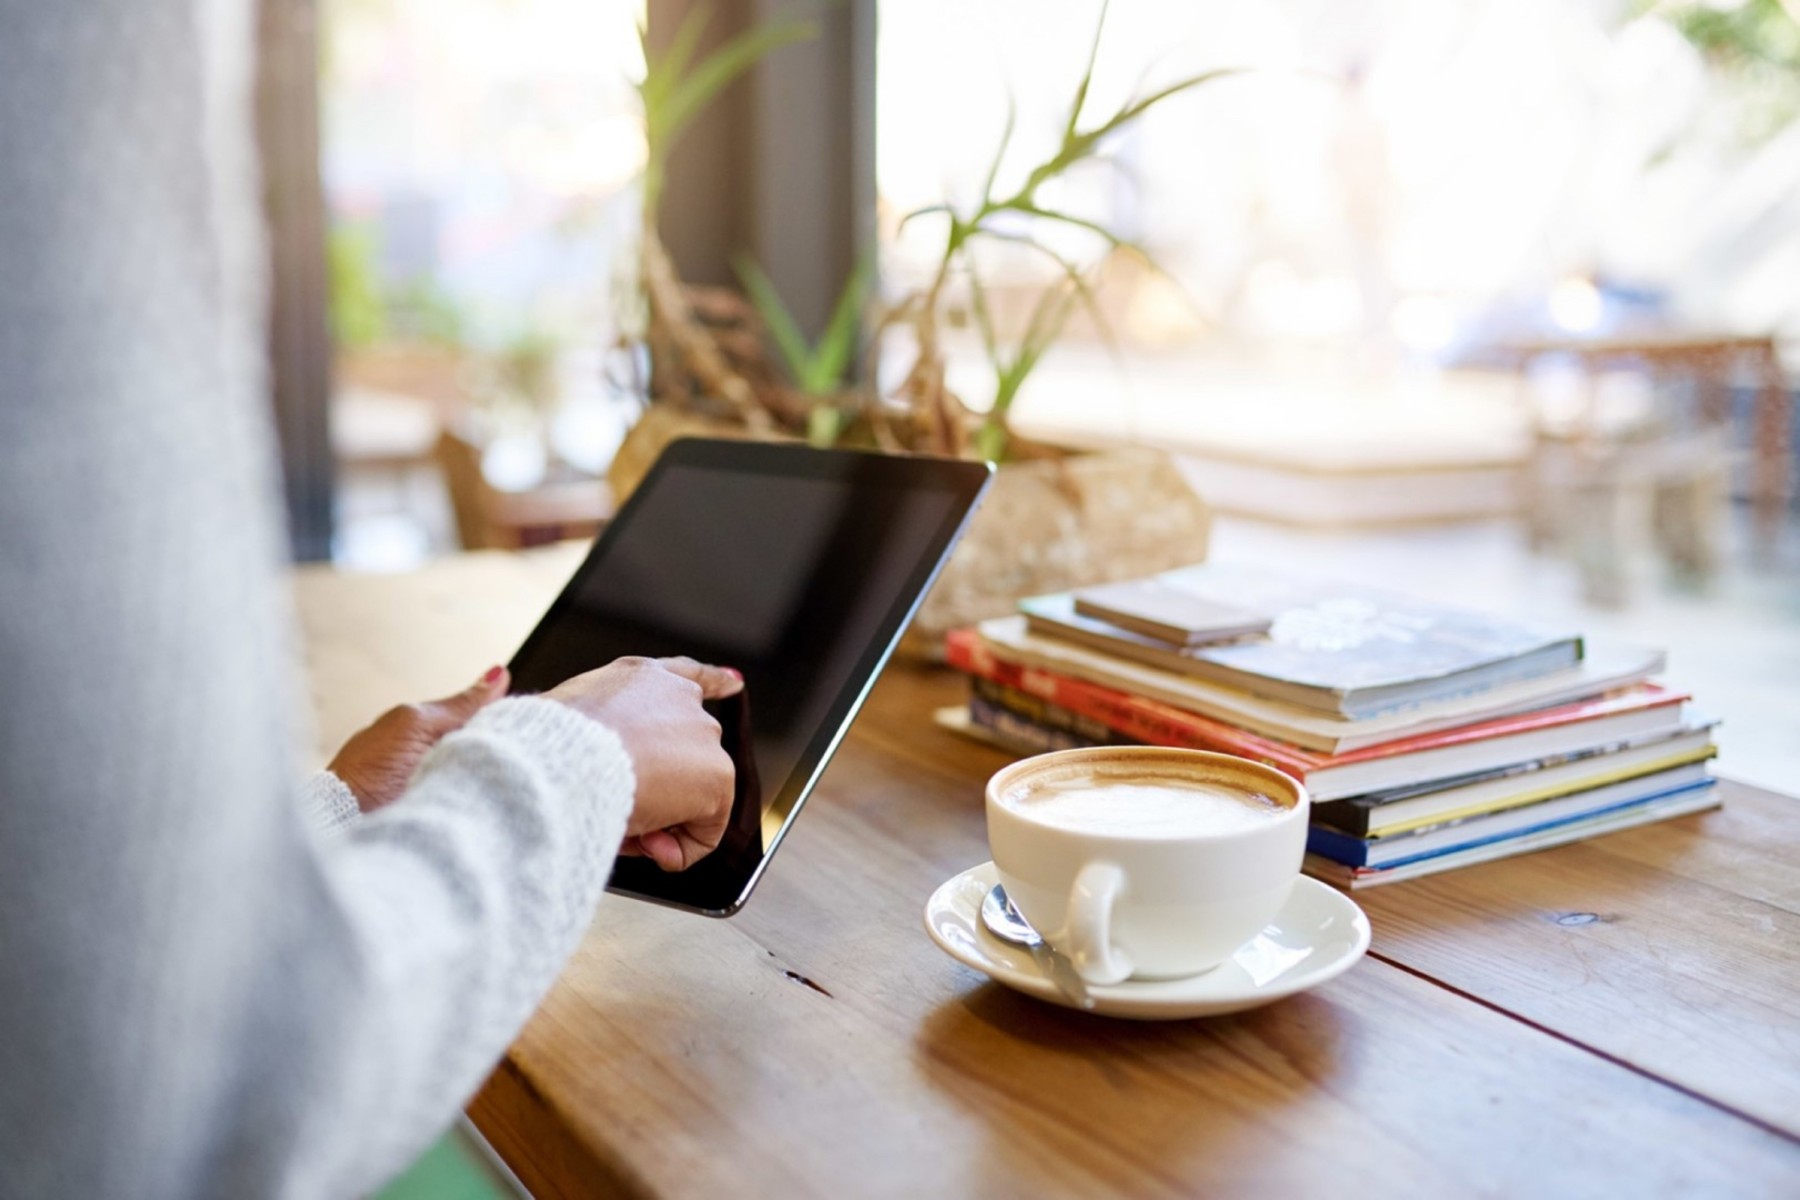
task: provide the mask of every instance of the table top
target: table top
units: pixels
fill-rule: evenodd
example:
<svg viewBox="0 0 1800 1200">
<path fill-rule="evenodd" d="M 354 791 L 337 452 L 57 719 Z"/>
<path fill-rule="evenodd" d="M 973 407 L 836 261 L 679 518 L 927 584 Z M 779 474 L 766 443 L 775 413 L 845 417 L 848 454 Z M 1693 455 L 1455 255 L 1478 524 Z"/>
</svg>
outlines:
<svg viewBox="0 0 1800 1200">
<path fill-rule="evenodd" d="M 535 1195 L 1417 1195 L 1800 1195 L 1800 800 L 1727 783 L 1724 810 L 1357 895 L 1375 929 L 1369 958 L 1317 991 L 1230 1018 L 1143 1025 L 1069 1012 L 1019 996 L 946 958 L 922 932 L 922 904 L 943 879 L 985 858 L 981 782 L 1007 758 L 933 727 L 929 711 L 961 695 L 957 678 L 901 662 L 890 667 L 746 910 L 719 922 L 609 896 L 560 981 L 470 1108 L 476 1123 Z M 403 578 L 300 572 L 297 588 L 324 747 L 397 701 L 450 692 L 513 650 L 577 560 L 564 548 L 545 553 L 465 555 Z"/>
</svg>

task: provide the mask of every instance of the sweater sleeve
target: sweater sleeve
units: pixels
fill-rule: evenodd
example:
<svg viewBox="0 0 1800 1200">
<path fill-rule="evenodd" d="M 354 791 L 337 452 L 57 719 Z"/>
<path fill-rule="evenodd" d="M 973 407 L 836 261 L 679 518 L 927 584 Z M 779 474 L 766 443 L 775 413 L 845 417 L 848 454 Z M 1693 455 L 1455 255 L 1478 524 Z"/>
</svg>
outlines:
<svg viewBox="0 0 1800 1200">
<path fill-rule="evenodd" d="M 355 989 L 363 1003 L 337 1009 L 332 1052 L 340 1067 L 329 1105 L 303 1115 L 322 1124 L 309 1155 L 286 1168 L 327 1194 L 343 1194 L 404 1167 L 450 1120 L 528 1018 L 574 948 L 603 890 L 623 833 L 635 785 L 629 755 L 612 731 L 554 701 L 518 697 L 493 704 L 429 753 L 402 799 L 349 825 L 327 842 L 322 866 L 331 897 L 344 918 L 365 973 Z M 328 1170 L 335 1149 L 355 1146 Z"/>
<path fill-rule="evenodd" d="M 403 801 L 327 837 L 308 825 L 296 784 L 303 729 L 266 398 L 258 361 L 264 321 L 249 120 L 252 13 L 248 0 L 0 0 L 0 494 L 0 1078 L 0 1197 L 360 1196 L 380 1185 L 446 1126 L 547 989 L 593 912 L 632 800 L 632 766 L 613 733 L 544 699 L 498 702 L 428 755 Z"/>
<path fill-rule="evenodd" d="M 308 779 L 302 787 L 300 797 L 301 808 L 309 824 L 322 831 L 342 830 L 361 817 L 361 810 L 354 794 L 341 778 L 329 770 L 321 770 Z"/>
</svg>

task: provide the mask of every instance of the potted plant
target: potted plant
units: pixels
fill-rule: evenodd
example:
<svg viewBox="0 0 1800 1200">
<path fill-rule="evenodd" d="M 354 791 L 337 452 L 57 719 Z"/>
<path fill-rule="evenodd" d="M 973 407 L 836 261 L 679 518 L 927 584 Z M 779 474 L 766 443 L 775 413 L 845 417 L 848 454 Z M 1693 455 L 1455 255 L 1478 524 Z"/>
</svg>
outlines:
<svg viewBox="0 0 1800 1200">
<path fill-rule="evenodd" d="M 1209 514 L 1167 455 L 1143 450 L 1075 455 L 1021 441 L 1010 425 L 1014 403 L 1076 312 L 1083 311 L 1110 345 L 1112 338 L 1095 290 L 1101 272 L 1120 255 L 1150 262 L 1148 253 L 1101 222 L 1051 205 L 1043 197 L 1060 178 L 1099 159 L 1112 140 L 1164 101 L 1233 72 L 1213 71 L 1186 77 L 1098 116 L 1089 112 L 1089 91 L 1105 23 L 1105 5 L 1054 151 L 1009 183 L 1005 163 L 1015 125 L 1010 116 L 976 201 L 965 209 L 942 203 L 909 213 L 901 224 L 941 222 L 944 246 L 926 283 L 871 313 L 868 265 L 847 281 L 828 328 L 817 344 L 806 343 L 764 271 L 750 261 L 737 264 L 748 298 L 682 286 L 655 232 L 655 209 L 669 149 L 698 108 L 764 53 L 813 33 L 809 24 L 785 18 L 748 30 L 698 62 L 692 60 L 707 14 L 695 8 L 662 54 L 647 53 L 643 92 L 649 149 L 645 181 L 643 279 L 651 369 L 649 406 L 608 478 L 622 498 L 669 439 L 690 434 L 805 438 L 817 445 L 866 445 L 894 452 L 980 457 L 1002 464 L 995 487 L 913 627 L 927 646 L 951 626 L 1010 610 L 1019 596 L 1156 571 L 1203 558 Z M 975 254 L 987 242 L 1022 246 L 1051 266 L 1054 278 L 1028 298 L 1022 323 L 1001 320 Z M 993 382 L 991 403 L 971 407 L 947 385 L 943 328 L 957 322 L 974 326 Z M 900 385 L 889 393 L 844 382 L 863 321 L 866 317 L 872 353 L 904 338 L 910 359 Z M 1096 253 L 1078 262 L 1041 236 L 1050 227 L 1079 230 L 1092 240 Z M 773 341 L 784 365 L 777 368 L 764 348 Z"/>
</svg>

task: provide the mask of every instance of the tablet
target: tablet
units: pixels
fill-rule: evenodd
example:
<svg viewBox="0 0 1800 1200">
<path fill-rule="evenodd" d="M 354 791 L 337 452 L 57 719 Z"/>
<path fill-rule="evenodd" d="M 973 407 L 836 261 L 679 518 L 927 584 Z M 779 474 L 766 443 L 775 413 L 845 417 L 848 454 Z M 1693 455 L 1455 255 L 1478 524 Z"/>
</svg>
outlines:
<svg viewBox="0 0 1800 1200">
<path fill-rule="evenodd" d="M 731 827 L 719 848 L 687 871 L 664 873 L 646 858 L 618 858 L 608 888 L 647 900 L 714 916 L 728 916 L 743 905 L 819 777 L 987 485 L 992 467 L 982 463 L 737 441 L 683 440 L 670 445 L 616 516 L 510 665 L 514 692 L 537 693 L 622 656 L 686 656 L 739 670 L 746 681 L 741 695 L 708 706 L 720 720 L 724 743 L 738 769 Z"/>
</svg>

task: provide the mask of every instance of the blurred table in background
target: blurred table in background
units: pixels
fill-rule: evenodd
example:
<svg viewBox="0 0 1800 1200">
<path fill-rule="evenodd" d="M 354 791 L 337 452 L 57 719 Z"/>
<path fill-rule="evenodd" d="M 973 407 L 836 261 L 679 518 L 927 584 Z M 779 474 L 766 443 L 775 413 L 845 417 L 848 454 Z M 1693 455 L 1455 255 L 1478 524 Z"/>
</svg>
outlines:
<svg viewBox="0 0 1800 1200">
<path fill-rule="evenodd" d="M 1733 391 L 1739 380 L 1748 378 L 1752 395 L 1749 438 L 1752 464 L 1750 493 L 1755 516 L 1758 554 L 1765 559 L 1773 557 L 1792 497 L 1792 408 L 1777 344 L 1772 337 L 1713 334 L 1648 333 L 1644 335 L 1596 338 L 1564 337 L 1523 341 L 1483 348 L 1482 360 L 1528 373 L 1534 365 L 1549 360 L 1572 361 L 1590 385 L 1586 408 L 1575 413 L 1569 435 L 1574 441 L 1600 447 L 1608 438 L 1593 405 L 1593 386 L 1608 370 L 1644 371 L 1654 387 L 1682 381 L 1697 389 L 1699 425 L 1721 433 L 1724 446 L 1734 443 Z"/>
<path fill-rule="evenodd" d="M 1479 372 L 1412 371 L 1371 378 L 1345 370 L 1217 361 L 1191 355 L 1140 355 L 1125 374 L 1113 359 L 1060 350 L 1015 408 L 1014 426 L 1028 437 L 1065 446 L 1141 445 L 1171 452 L 1207 503 L 1217 511 L 1312 529 L 1351 529 L 1433 524 L 1518 514 L 1532 431 L 1510 380 Z"/>
</svg>

